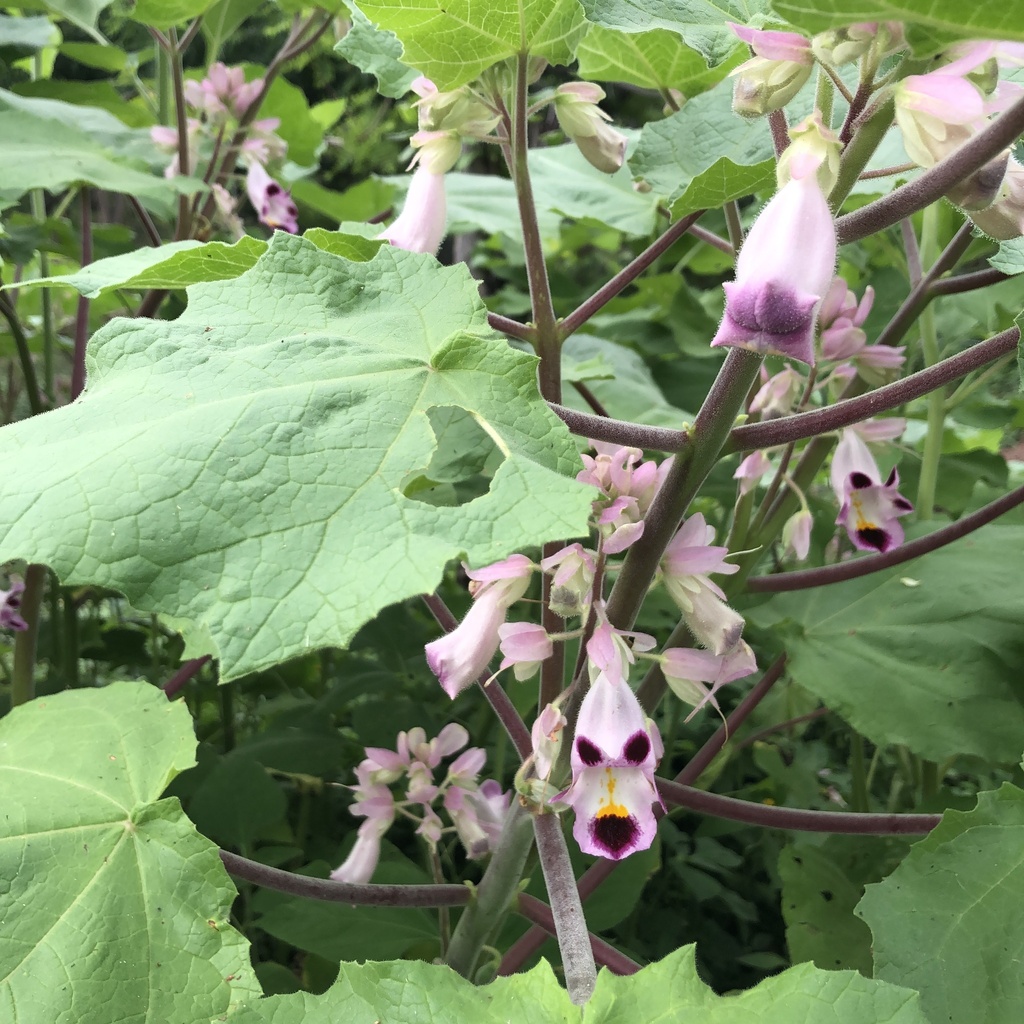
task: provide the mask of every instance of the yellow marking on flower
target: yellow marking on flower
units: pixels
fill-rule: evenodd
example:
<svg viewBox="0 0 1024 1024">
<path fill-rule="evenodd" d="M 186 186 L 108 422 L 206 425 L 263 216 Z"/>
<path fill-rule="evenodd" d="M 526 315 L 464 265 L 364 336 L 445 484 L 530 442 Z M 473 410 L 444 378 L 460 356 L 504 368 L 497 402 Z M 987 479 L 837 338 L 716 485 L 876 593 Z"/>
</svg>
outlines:
<svg viewBox="0 0 1024 1024">
<path fill-rule="evenodd" d="M 616 782 L 612 767 L 605 767 L 605 787 L 607 791 L 607 798 L 601 801 L 601 804 L 595 815 L 596 818 L 612 817 L 629 818 L 630 814 L 626 807 L 615 802 L 614 797 Z"/>
<path fill-rule="evenodd" d="M 856 496 L 851 495 L 851 500 L 856 516 L 857 524 L 856 528 L 858 532 L 865 530 L 878 530 L 879 528 L 877 524 L 865 518 L 861 502 Z"/>
</svg>

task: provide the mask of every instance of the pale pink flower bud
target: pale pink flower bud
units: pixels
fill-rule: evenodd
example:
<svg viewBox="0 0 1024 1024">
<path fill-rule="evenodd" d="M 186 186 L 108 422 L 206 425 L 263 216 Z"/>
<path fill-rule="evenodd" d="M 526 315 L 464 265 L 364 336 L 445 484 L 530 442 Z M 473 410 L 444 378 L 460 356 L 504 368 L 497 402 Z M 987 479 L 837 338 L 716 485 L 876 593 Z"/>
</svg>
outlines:
<svg viewBox="0 0 1024 1024">
<path fill-rule="evenodd" d="M 553 573 L 549 606 L 553 612 L 563 618 L 586 614 L 589 609 L 596 567 L 594 553 L 584 548 L 577 542 L 542 560 L 540 564 L 543 571 Z"/>
<path fill-rule="evenodd" d="M 433 173 L 425 166 L 420 166 L 413 173 L 402 212 L 391 225 L 377 236 L 397 247 L 408 251 L 429 254 L 435 254 L 445 236 L 447 219 L 444 176 Z"/>
<path fill-rule="evenodd" d="M 869 442 L 882 442 L 895 440 L 902 436 L 906 428 L 907 419 L 903 417 L 890 417 L 881 419 L 871 419 L 855 424 L 850 428 L 862 439 Z"/>
<path fill-rule="evenodd" d="M 771 464 L 766 454 L 758 449 L 743 459 L 733 475 L 734 479 L 740 480 L 740 494 L 745 495 L 757 487 L 763 476 L 771 470 Z"/>
<path fill-rule="evenodd" d="M 748 117 L 760 116 L 783 107 L 790 101 L 808 80 L 813 66 L 813 57 L 809 40 L 795 33 L 757 30 L 733 23 L 727 23 L 736 35 L 751 46 L 755 56 L 732 71 L 730 75 L 735 78 L 733 101 L 733 108 L 736 113 Z"/>
<path fill-rule="evenodd" d="M 857 60 L 871 48 L 878 32 L 878 22 L 868 22 L 855 24 L 842 28 L 825 31 L 814 36 L 811 41 L 812 51 L 817 58 L 824 63 L 838 67 Z"/>
<path fill-rule="evenodd" d="M 379 861 L 381 848 L 381 839 L 391 822 L 380 819 L 368 818 L 359 828 L 356 842 L 346 860 L 330 874 L 330 878 L 335 881 L 350 883 L 368 883 Z"/>
<path fill-rule="evenodd" d="M 767 379 L 752 400 L 749 407 L 751 413 L 761 413 L 763 419 L 769 419 L 790 414 L 794 404 L 804 388 L 805 381 L 801 374 L 787 366 L 785 369 Z"/>
<path fill-rule="evenodd" d="M 1018 237 L 1024 234 L 1024 166 L 1011 156 L 1008 162 L 1006 173 L 998 197 L 994 203 L 986 209 L 972 213 L 971 217 L 978 228 L 994 239 L 1006 240 Z"/>
<path fill-rule="evenodd" d="M 531 731 L 532 744 L 536 773 L 542 779 L 548 779 L 560 752 L 564 729 L 567 724 L 567 719 L 555 704 L 548 704 L 534 722 Z"/>
<path fill-rule="evenodd" d="M 909 76 L 898 83 L 894 92 L 896 121 L 901 130 L 905 148 L 912 161 L 924 167 L 930 167 L 951 153 L 984 127 L 986 114 L 984 97 L 977 87 L 970 82 L 950 72 L 952 65 L 924 75 Z"/>
<path fill-rule="evenodd" d="M 596 105 L 605 97 L 604 91 L 593 83 L 575 82 L 561 85 L 556 90 L 554 105 L 556 116 L 563 131 L 573 141 L 590 164 L 604 173 L 613 174 L 622 167 L 628 141 L 626 137 L 606 123 L 612 119 Z"/>
<path fill-rule="evenodd" d="M 792 180 L 815 175 L 823 193 L 828 194 L 836 183 L 839 171 L 840 146 L 838 135 L 822 123 L 820 112 L 816 111 L 788 131 L 791 142 L 780 157 L 777 168 L 777 181 L 780 188 Z"/>
<path fill-rule="evenodd" d="M 513 667 L 515 678 L 520 682 L 532 677 L 539 669 L 542 662 L 553 654 L 553 643 L 542 625 L 526 622 L 506 623 L 499 627 L 500 648 L 504 658 L 500 666 L 502 670 L 509 667 Z"/>
<path fill-rule="evenodd" d="M 791 179 L 766 205 L 751 228 L 737 259 L 735 281 L 725 283 L 726 303 L 722 322 L 711 345 L 743 347 L 759 353 L 783 355 L 812 365 L 814 361 L 814 332 L 817 307 L 831 284 L 835 268 L 837 244 L 835 225 L 828 204 L 814 175 Z"/>
<path fill-rule="evenodd" d="M 466 750 L 455 759 L 448 768 L 448 779 L 457 785 L 474 785 L 478 774 L 482 769 L 486 761 L 486 751 L 481 748 L 471 747 Z"/>
<path fill-rule="evenodd" d="M 806 509 L 801 509 L 789 518 L 784 525 L 782 533 L 782 540 L 785 551 L 793 553 L 799 561 L 806 560 L 809 552 L 813 519 L 811 513 Z"/>
</svg>

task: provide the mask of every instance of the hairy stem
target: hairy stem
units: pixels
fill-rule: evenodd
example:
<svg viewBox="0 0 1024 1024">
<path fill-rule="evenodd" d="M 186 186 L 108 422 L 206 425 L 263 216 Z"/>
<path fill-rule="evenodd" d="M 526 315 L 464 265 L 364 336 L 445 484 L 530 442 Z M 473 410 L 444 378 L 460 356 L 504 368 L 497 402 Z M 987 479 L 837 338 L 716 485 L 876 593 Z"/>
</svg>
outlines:
<svg viewBox="0 0 1024 1024">
<path fill-rule="evenodd" d="M 534 817 L 534 832 L 556 930 L 569 997 L 573 1005 L 584 1005 L 589 999 L 596 983 L 596 967 L 581 902 L 559 818 L 551 813 Z"/>
<path fill-rule="evenodd" d="M 73 364 L 71 382 L 71 399 L 77 398 L 84 388 L 86 374 L 85 367 L 90 300 L 83 295 L 79 297 L 76 309 Z M 91 215 L 91 189 L 87 186 L 82 186 L 80 190 L 81 234 L 81 266 L 84 267 L 93 261 L 93 245 Z"/>
<path fill-rule="evenodd" d="M 533 832 L 530 813 L 515 799 L 507 815 L 500 840 L 485 871 L 479 886 L 472 890 L 472 896 L 452 935 L 445 961 L 453 970 L 465 977 L 472 979 L 481 952 L 504 922 L 506 915 L 515 905 L 517 892 L 527 858 L 533 845 Z"/>
<path fill-rule="evenodd" d="M 28 564 L 24 576 L 24 590 L 21 596 L 20 614 L 28 628 L 15 634 L 14 642 L 11 697 L 11 706 L 15 707 L 31 700 L 35 694 L 35 675 L 37 640 L 40 621 L 40 613 L 46 579 L 46 567 L 39 564 Z"/>
<path fill-rule="evenodd" d="M 31 413 L 37 415 L 46 409 L 41 394 L 28 341 L 10 296 L 4 292 L 0 292 L 0 312 L 6 320 L 13 336 Z"/>
</svg>

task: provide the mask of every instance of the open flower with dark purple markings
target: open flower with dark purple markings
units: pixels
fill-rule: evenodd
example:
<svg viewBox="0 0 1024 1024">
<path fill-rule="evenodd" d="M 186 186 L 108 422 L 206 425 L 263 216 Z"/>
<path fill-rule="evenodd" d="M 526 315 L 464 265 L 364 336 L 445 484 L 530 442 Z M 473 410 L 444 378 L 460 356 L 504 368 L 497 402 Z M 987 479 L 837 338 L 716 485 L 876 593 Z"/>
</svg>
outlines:
<svg viewBox="0 0 1024 1024">
<path fill-rule="evenodd" d="M 28 629 L 28 625 L 20 615 L 20 611 L 22 596 L 25 586 L 23 581 L 18 580 L 12 582 L 8 590 L 0 590 L 0 627 L 18 631 L 24 631 Z"/>
<path fill-rule="evenodd" d="M 845 429 L 834 455 L 831 470 L 831 482 L 841 506 L 836 524 L 844 526 L 854 546 L 861 550 L 888 552 L 903 542 L 904 533 L 898 519 L 913 511 L 913 505 L 898 492 L 900 478 L 895 467 L 883 484 L 878 467 L 868 447 L 853 429 Z"/>
<path fill-rule="evenodd" d="M 655 787 L 654 770 L 663 750 L 656 726 L 646 717 L 623 672 L 629 665 L 622 652 L 629 647 L 605 620 L 599 626 L 587 647 L 591 659 L 592 685 L 580 707 L 570 758 L 573 783 L 555 799 L 572 807 L 575 814 L 573 834 L 583 852 L 615 860 L 650 847 L 656 833 L 655 805 L 662 805 Z"/>
<path fill-rule="evenodd" d="M 286 231 L 293 234 L 298 232 L 298 209 L 288 192 L 268 174 L 262 165 L 254 160 L 250 163 L 246 180 L 247 193 L 251 203 L 258 215 L 260 222 L 272 228 Z"/>
</svg>

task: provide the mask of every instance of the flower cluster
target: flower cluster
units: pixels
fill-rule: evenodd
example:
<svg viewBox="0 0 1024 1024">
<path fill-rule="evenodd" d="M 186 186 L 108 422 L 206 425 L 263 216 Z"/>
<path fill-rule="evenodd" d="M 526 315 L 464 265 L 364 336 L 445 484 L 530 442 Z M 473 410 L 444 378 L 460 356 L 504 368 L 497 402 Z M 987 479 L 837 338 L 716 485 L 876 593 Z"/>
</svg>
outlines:
<svg viewBox="0 0 1024 1024">
<path fill-rule="evenodd" d="M 576 476 L 579 481 L 597 487 L 602 496 L 594 501 L 594 509 L 598 530 L 601 535 L 603 551 L 607 554 L 621 553 L 643 535 L 643 518 L 672 465 L 671 457 L 659 465 L 651 460 L 644 460 L 640 449 L 597 441 L 589 441 L 597 453 L 594 457 L 585 454 L 581 456 L 585 468 Z"/>
<path fill-rule="evenodd" d="M 417 822 L 416 832 L 434 848 L 445 833 L 455 831 L 469 858 L 478 860 L 493 850 L 512 797 L 494 779 L 479 783 L 477 777 L 485 762 L 485 752 L 479 748 L 464 749 L 469 737 L 462 725 L 448 724 L 429 742 L 422 727 L 399 733 L 395 750 L 371 747 L 356 770 L 357 784 L 350 787 L 357 797 L 349 811 L 364 820 L 358 831 L 356 843 L 346 860 L 330 874 L 333 880 L 360 883 L 369 881 L 379 860 L 382 838 L 398 814 Z M 447 767 L 440 783 L 434 775 L 443 760 L 462 751 Z M 404 798 L 396 799 L 391 787 L 404 779 L 406 786 Z M 445 826 L 435 807 L 440 803 L 453 825 Z"/>
<path fill-rule="evenodd" d="M 204 79 L 187 81 L 184 86 L 185 102 L 194 115 L 186 119 L 190 174 L 195 174 L 201 163 L 215 158 L 263 90 L 265 80 L 258 78 L 246 83 L 243 69 L 214 62 Z M 284 157 L 288 145 L 274 132 L 280 125 L 280 118 L 265 118 L 252 121 L 247 127 L 245 140 L 240 148 L 239 157 L 246 170 L 246 192 L 260 222 L 272 228 L 295 233 L 298 229 L 298 210 L 287 191 L 269 175 L 264 165 Z M 168 126 L 155 126 L 149 130 L 153 142 L 174 156 L 165 170 L 165 176 L 171 177 L 181 173 L 178 133 L 176 129 Z M 235 212 L 235 201 L 227 190 L 218 184 L 213 186 L 215 210 L 224 226 L 238 237 L 245 232 Z"/>
<path fill-rule="evenodd" d="M 946 51 L 939 66 L 926 74 L 907 76 L 895 88 L 896 117 L 909 157 L 923 168 L 935 165 L 987 126 L 990 117 L 1021 96 L 1020 84 L 999 79 L 1000 69 L 1024 65 L 1024 45 L 993 41 L 960 43 Z M 950 190 L 947 198 L 969 212 L 977 225 L 994 238 L 1007 239 L 1024 234 L 1024 169 L 1007 150 Z"/>
</svg>

